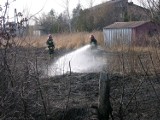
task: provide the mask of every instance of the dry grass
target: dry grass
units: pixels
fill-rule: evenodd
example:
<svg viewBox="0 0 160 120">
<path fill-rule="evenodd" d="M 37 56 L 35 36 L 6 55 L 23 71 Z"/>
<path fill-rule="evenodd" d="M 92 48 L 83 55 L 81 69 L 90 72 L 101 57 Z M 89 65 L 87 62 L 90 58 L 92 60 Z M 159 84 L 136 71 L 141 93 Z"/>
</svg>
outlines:
<svg viewBox="0 0 160 120">
<path fill-rule="evenodd" d="M 124 53 L 129 52 L 133 52 L 133 51 L 138 53 L 139 51 L 139 53 L 150 52 L 148 51 L 152 52 L 150 51 L 154 52 L 157 48 L 158 50 L 158 47 L 150 45 L 146 46 L 133 46 L 129 45 L 131 46 L 123 45 L 119 45 L 115 46 L 109 46 L 111 47 L 106 46 L 106 50 L 112 52 L 123 52 Z"/>
<path fill-rule="evenodd" d="M 159 36 L 155 38 L 145 37 L 145 41 L 152 41 L 147 43 L 149 44 L 145 44 L 141 46 L 131 45 L 127 45 L 129 46 L 122 44 L 115 44 L 111 46 L 107 46 L 106 49 L 107 52 L 111 53 L 109 57 L 107 58 L 108 66 L 107 65 L 108 71 L 111 71 L 111 73 L 115 73 L 130 74 L 134 73 L 143 74 L 160 74 L 160 67 L 159 69 L 160 63 L 160 54 L 159 43 L 158 45 L 160 38 L 159 40 Z"/>
<path fill-rule="evenodd" d="M 112 53 L 108 59 L 109 66 L 108 66 L 110 71 L 113 72 L 125 74 L 131 74 L 135 73 L 142 74 L 159 74 L 160 68 L 159 69 L 160 63 L 160 51 L 159 47 L 148 46 L 146 47 L 135 46 L 129 47 L 125 46 L 118 46 L 120 47 L 107 49 L 110 53 Z"/>
<path fill-rule="evenodd" d="M 53 38 L 56 45 L 56 49 L 75 49 L 80 47 L 84 45 L 89 43 L 89 36 L 92 34 L 94 35 L 98 42 L 102 47 L 103 45 L 103 33 L 99 31 L 94 31 L 96 32 L 90 33 L 86 32 L 72 33 L 57 34 L 53 34 Z M 25 38 L 17 39 L 16 38 L 15 43 L 21 46 L 26 47 L 32 46 L 40 48 L 41 47 L 46 47 L 46 45 L 47 35 L 39 37 L 33 37 L 29 36 Z"/>
</svg>

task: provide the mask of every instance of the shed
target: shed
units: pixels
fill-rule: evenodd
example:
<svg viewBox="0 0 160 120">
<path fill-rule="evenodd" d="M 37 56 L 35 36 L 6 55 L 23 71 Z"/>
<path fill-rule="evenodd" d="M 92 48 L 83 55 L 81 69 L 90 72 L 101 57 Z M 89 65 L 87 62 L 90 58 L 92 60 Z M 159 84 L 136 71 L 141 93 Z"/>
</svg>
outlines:
<svg viewBox="0 0 160 120">
<path fill-rule="evenodd" d="M 34 27 L 33 34 L 35 36 L 40 36 L 44 34 L 43 30 L 44 32 L 44 30 L 43 26 L 39 25 L 35 25 Z"/>
<path fill-rule="evenodd" d="M 106 45 L 106 46 L 121 45 L 137 45 L 141 46 L 149 44 L 148 38 L 152 37 L 157 34 L 160 30 L 160 26 L 157 24 L 151 21 L 134 21 L 130 22 L 116 22 L 110 25 L 103 28 L 104 41 Z"/>
</svg>

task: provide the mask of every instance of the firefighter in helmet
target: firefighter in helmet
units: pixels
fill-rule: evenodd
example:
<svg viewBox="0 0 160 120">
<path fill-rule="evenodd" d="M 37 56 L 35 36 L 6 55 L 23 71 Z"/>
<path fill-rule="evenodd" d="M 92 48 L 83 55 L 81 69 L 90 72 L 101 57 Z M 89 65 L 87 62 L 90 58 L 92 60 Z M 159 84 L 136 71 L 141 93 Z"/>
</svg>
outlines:
<svg viewBox="0 0 160 120">
<path fill-rule="evenodd" d="M 90 44 L 95 46 L 96 48 L 97 46 L 97 41 L 93 35 L 90 35 Z"/>
<path fill-rule="evenodd" d="M 49 34 L 48 37 L 46 44 L 47 44 L 49 50 L 49 54 L 53 54 L 54 53 L 55 45 L 51 34 Z"/>
</svg>

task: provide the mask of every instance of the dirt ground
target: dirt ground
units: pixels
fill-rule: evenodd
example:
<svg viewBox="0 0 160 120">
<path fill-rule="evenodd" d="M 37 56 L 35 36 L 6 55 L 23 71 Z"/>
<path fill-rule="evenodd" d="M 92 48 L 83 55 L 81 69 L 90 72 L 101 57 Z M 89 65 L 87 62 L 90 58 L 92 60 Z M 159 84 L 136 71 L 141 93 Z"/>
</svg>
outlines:
<svg viewBox="0 0 160 120">
<path fill-rule="evenodd" d="M 46 65 L 49 65 L 51 61 L 55 60 L 64 54 L 71 50 L 56 50 L 54 55 L 50 58 L 47 51 L 43 48 L 38 49 L 34 48 L 28 49 L 20 48 L 7 49 L 7 60 L 11 70 L 17 86 L 14 90 L 18 93 L 20 92 L 22 87 L 20 83 L 24 83 L 24 97 L 27 104 L 26 111 L 27 115 L 32 117 L 37 120 L 44 120 L 43 100 L 46 106 L 47 119 L 52 120 L 99 120 L 98 114 L 99 115 L 97 107 L 98 107 L 99 87 L 99 83 L 100 73 L 69 73 L 64 75 L 52 77 L 44 77 L 43 70 L 39 69 Z M 158 75 L 156 76 L 141 74 L 128 75 L 114 74 L 108 73 L 110 81 L 110 99 L 113 110 L 112 112 L 115 120 L 159 120 L 160 116 L 160 80 Z M 11 101 L 18 107 L 10 108 L 12 110 L 0 109 L 0 116 L 3 116 L 2 112 L 3 110 L 6 116 L 6 112 L 20 111 L 17 113 L 21 113 L 20 102 L 16 101 L 18 97 L 21 102 L 22 98 L 21 94 L 17 94 L 17 98 Z M 1 64 L 3 60 L 4 54 L 0 54 Z M 21 71 L 27 71 L 28 75 L 26 78 L 24 73 Z M 38 79 L 35 75 L 38 69 Z M 0 99 L 2 104 L 2 99 L 3 95 L 1 95 Z M 5 80 L 2 76 L 2 71 L 1 74 L 1 79 Z M 3 49 L 0 53 L 4 53 Z M 30 69 L 26 70 L 28 66 Z M 32 119 L 29 116 L 28 119 Z M 14 115 L 16 120 L 15 113 Z"/>
<path fill-rule="evenodd" d="M 125 120 L 133 120 L 137 119 L 144 120 L 158 120 L 160 116 L 159 100 L 160 94 L 159 96 L 160 90 L 159 91 L 160 84 L 159 80 L 155 77 L 151 76 L 150 77 L 138 76 L 128 76 L 114 75 L 110 75 L 111 85 L 110 97 L 111 103 L 113 110 L 113 115 L 115 120 L 119 120 L 121 118 Z M 99 85 L 99 81 L 100 73 L 90 73 L 88 74 L 73 74 L 69 75 L 59 76 L 52 78 L 50 78 L 50 82 L 45 84 L 45 87 L 48 88 L 46 96 L 47 94 L 50 99 L 50 104 L 56 108 L 60 108 L 61 113 L 64 109 L 67 114 L 65 120 L 93 120 L 98 119 L 98 112 L 94 109 L 98 107 Z M 80 111 L 77 114 L 76 111 Z"/>
</svg>

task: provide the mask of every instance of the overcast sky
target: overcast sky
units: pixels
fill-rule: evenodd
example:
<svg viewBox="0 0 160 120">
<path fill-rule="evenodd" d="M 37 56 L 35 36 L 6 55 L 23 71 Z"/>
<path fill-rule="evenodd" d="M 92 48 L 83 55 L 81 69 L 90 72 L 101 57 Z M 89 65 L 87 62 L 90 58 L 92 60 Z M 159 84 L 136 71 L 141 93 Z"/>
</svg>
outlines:
<svg viewBox="0 0 160 120">
<path fill-rule="evenodd" d="M 8 13 L 10 17 L 13 17 L 14 15 L 14 9 L 16 8 L 18 12 L 22 12 L 24 15 L 28 15 L 29 16 L 34 14 L 41 10 L 40 14 L 44 13 L 48 13 L 51 9 L 54 9 L 57 15 L 65 11 L 65 1 L 67 0 L 8 0 L 9 2 L 10 4 Z M 91 0 L 69 0 L 70 5 L 69 3 L 70 14 L 71 14 L 73 9 L 76 8 L 77 5 L 80 1 L 80 5 L 81 4 L 83 9 L 87 8 L 91 4 L 89 4 Z M 107 1 L 109 0 L 93 0 L 94 2 L 93 6 L 94 6 L 103 2 Z M 4 10 L 5 1 L 6 2 L 7 0 L 1 0 L 0 0 L 0 4 Z M 140 0 L 128 0 L 134 2 L 136 4 L 138 4 L 138 1 Z"/>
</svg>

